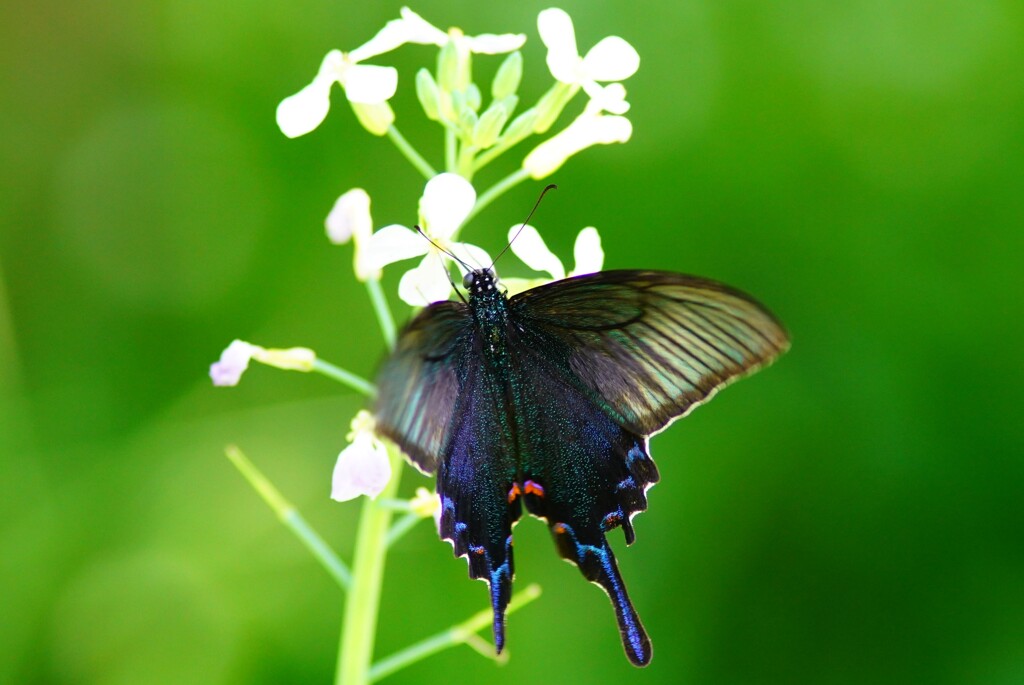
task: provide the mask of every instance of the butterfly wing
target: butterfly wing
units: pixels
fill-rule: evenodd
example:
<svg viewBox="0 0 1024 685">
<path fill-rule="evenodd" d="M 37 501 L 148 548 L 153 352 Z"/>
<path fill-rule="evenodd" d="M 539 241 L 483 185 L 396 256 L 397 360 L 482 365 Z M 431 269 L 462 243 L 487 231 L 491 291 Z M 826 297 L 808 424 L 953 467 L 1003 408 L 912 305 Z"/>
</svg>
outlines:
<svg viewBox="0 0 1024 685">
<path fill-rule="evenodd" d="M 453 544 L 456 556 L 468 556 L 470 577 L 487 580 L 491 590 L 496 645 L 500 652 L 504 641 L 504 612 L 511 595 L 513 568 L 511 526 L 521 513 L 521 504 L 507 497 L 517 471 L 513 448 L 506 376 L 485 358 L 467 306 L 456 302 L 441 302 L 424 309 L 403 331 L 393 353 L 379 372 L 375 415 L 378 432 L 394 441 L 425 472 L 437 471 L 437 488 L 442 504 L 440 534 Z"/>
<path fill-rule="evenodd" d="M 521 503 L 510 495 L 518 473 L 507 379 L 503 371 L 493 367 L 482 351 L 479 337 L 463 350 L 458 399 L 448 444 L 438 472 L 437 488 L 441 501 L 440 533 L 443 538 L 452 542 L 456 556 L 468 556 L 470 577 L 489 582 L 493 614 L 493 630 L 496 648 L 500 654 L 504 644 L 504 614 L 511 595 L 513 572 L 512 525 L 521 515 Z"/>
<path fill-rule="evenodd" d="M 647 437 L 710 397 L 720 386 L 770 361 L 788 346 L 787 335 L 770 313 L 743 293 L 705 279 L 660 272 L 612 271 L 560 281 L 521 293 L 510 300 L 512 349 L 520 355 L 516 391 L 524 499 L 528 510 L 547 519 L 561 555 L 578 566 L 585 577 L 603 587 L 614 604 L 624 648 L 632 663 L 644 666 L 651 658 L 651 644 L 630 601 L 605 536 L 610 529 L 622 525 L 628 544 L 635 539 L 630 518 L 647 507 L 646 491 L 659 477 L 648 451 Z"/>
<path fill-rule="evenodd" d="M 563 343 L 570 351 L 561 372 L 602 398 L 603 408 L 621 425 L 641 435 L 651 435 L 711 397 L 720 387 L 770 362 L 789 347 L 788 335 L 771 313 L 745 293 L 710 280 L 666 272 L 646 271 L 608 271 L 563 280 L 520 293 L 510 300 L 510 310 L 519 326 Z"/>
<path fill-rule="evenodd" d="M 625 652 L 634 665 L 645 666 L 652 657 L 651 643 L 628 595 L 605 534 L 614 527 L 623 526 L 628 544 L 633 542 L 632 515 L 647 508 L 646 489 L 659 479 L 657 469 L 647 453 L 646 438 L 616 424 L 586 389 L 568 381 L 556 368 L 557 358 L 567 356 L 568 348 L 562 343 L 519 332 L 519 343 L 512 346 L 518 356 L 517 381 L 513 383 L 521 470 L 521 495 L 530 512 L 547 520 L 562 557 L 577 565 L 585 577 L 603 588 L 613 603 Z"/>
<path fill-rule="evenodd" d="M 459 302 L 440 302 L 427 307 L 407 325 L 398 339 L 396 348 L 381 368 L 377 378 L 378 388 L 374 411 L 378 432 L 394 441 L 420 470 L 429 475 L 435 471 L 442 456 L 459 393 L 458 364 L 471 337 L 471 316 L 467 306 Z"/>
</svg>

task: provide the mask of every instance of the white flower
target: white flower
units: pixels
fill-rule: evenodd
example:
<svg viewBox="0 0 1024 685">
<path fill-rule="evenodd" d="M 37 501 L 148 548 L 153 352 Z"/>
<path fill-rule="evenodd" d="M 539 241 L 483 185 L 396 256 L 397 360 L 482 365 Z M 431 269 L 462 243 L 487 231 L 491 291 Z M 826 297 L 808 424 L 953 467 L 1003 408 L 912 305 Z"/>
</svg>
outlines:
<svg viewBox="0 0 1024 685">
<path fill-rule="evenodd" d="M 567 276 L 562 262 L 549 250 L 539 233 L 533 226 L 525 225 L 520 232 L 520 224 L 509 228 L 509 239 L 512 251 L 522 262 L 535 271 L 546 272 L 551 278 L 527 279 L 507 278 L 502 281 L 508 290 L 509 296 L 530 288 L 555 280 L 561 280 Z M 575 268 L 567 274 L 571 277 L 600 271 L 603 265 L 604 255 L 597 229 L 593 227 L 586 227 L 579 232 L 574 247 Z"/>
<path fill-rule="evenodd" d="M 349 101 L 355 105 L 366 105 L 362 112 L 387 120 L 387 114 L 375 111 L 396 93 L 398 74 L 395 68 L 360 64 L 366 60 L 391 51 L 408 42 L 423 43 L 430 34 L 424 28 L 422 20 L 418 22 L 404 17 L 389 22 L 370 41 L 348 53 L 337 50 L 330 51 L 325 57 L 316 76 L 311 83 L 295 94 L 284 99 L 278 106 L 276 116 L 279 127 L 286 136 L 293 138 L 313 131 L 324 119 L 329 111 L 331 86 L 336 82 L 342 86 Z"/>
<path fill-rule="evenodd" d="M 309 348 L 297 347 L 284 349 L 276 348 L 266 348 L 236 339 L 223 351 L 219 360 L 211 365 L 209 373 L 214 386 L 237 386 L 242 374 L 246 371 L 251 360 L 281 369 L 308 372 L 313 369 L 316 358 L 315 352 Z"/>
<path fill-rule="evenodd" d="M 543 10 L 538 16 L 538 29 L 542 41 L 548 49 L 547 63 L 554 78 L 562 83 L 581 86 L 587 94 L 605 110 L 614 114 L 623 114 L 630 108 L 624 98 L 625 92 L 621 85 L 614 88 L 601 86 L 597 82 L 607 82 L 622 81 L 636 72 L 639 66 L 639 56 L 634 48 L 622 38 L 615 36 L 605 37 L 589 50 L 582 58 L 578 51 L 572 20 L 565 11 L 555 8 Z"/>
<path fill-rule="evenodd" d="M 386 448 L 375 435 L 373 431 L 374 422 L 370 413 L 362 409 L 351 421 L 351 431 L 346 438 L 351 444 L 341 451 L 333 471 L 332 480 L 331 498 L 338 501 L 347 501 L 362 495 L 375 497 L 384 489 L 391 477 L 391 467 Z"/>
<path fill-rule="evenodd" d="M 343 244 L 353 239 L 355 246 L 354 267 L 357 278 L 363 281 L 380 278 L 380 270 L 367 264 L 365 257 L 365 250 L 367 242 L 371 236 L 373 227 L 370 211 L 370 197 L 362 188 L 353 188 L 339 197 L 325 220 L 325 226 L 328 239 L 335 244 Z"/>
<path fill-rule="evenodd" d="M 209 374 L 214 386 L 234 386 L 238 384 L 241 376 L 247 369 L 256 347 L 244 341 L 236 339 L 222 352 L 219 361 L 211 364 Z"/>
<path fill-rule="evenodd" d="M 569 157 L 590 146 L 597 144 L 621 143 L 628 141 L 632 133 L 632 126 L 629 120 L 622 116 L 603 114 L 601 105 L 592 100 L 588 103 L 583 112 L 565 129 L 539 145 L 526 156 L 522 165 L 534 179 L 541 179 L 556 171 Z"/>
<path fill-rule="evenodd" d="M 451 252 L 471 268 L 484 268 L 492 263 L 486 251 L 474 245 L 454 241 L 454 236 L 475 205 L 477 195 L 471 184 L 459 175 L 452 173 L 441 173 L 428 181 L 420 201 L 419 210 L 423 230 L 434 244 L 407 227 L 395 224 L 383 227 L 367 241 L 364 264 L 366 268 L 378 270 L 389 264 L 414 257 L 425 255 L 420 264 L 403 275 L 399 285 L 399 297 L 412 306 L 422 306 L 448 298 L 451 292 L 447 269 L 451 258 L 440 250 Z M 463 273 L 467 267 L 456 261 Z"/>
</svg>

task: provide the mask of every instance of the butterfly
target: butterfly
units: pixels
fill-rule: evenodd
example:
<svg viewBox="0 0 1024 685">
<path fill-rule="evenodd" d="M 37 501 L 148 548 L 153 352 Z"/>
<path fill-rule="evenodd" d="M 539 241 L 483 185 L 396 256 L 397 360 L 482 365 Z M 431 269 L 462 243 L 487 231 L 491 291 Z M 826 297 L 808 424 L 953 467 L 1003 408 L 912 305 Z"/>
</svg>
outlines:
<svg viewBox="0 0 1024 685">
<path fill-rule="evenodd" d="M 607 271 L 560 280 L 507 297 L 490 268 L 470 270 L 463 279 L 469 301 L 442 301 L 427 306 L 407 325 L 378 375 L 375 412 L 377 432 L 392 440 L 423 473 L 437 474 L 437 491 L 441 501 L 440 536 L 453 544 L 456 557 L 468 557 L 469 575 L 489 583 L 495 647 L 500 654 L 505 642 L 505 611 L 511 596 L 513 573 L 512 527 L 525 511 L 547 521 L 560 555 L 577 566 L 585 578 L 601 586 L 611 599 L 626 655 L 638 667 L 650 663 L 652 644 L 631 602 L 605 534 L 620 526 L 629 545 L 635 540 L 632 517 L 647 508 L 646 492 L 660 478 L 647 439 L 710 398 L 720 387 L 771 362 L 789 347 L 788 335 L 774 316 L 748 295 L 712 280 L 666 272 L 630 270 Z"/>
</svg>

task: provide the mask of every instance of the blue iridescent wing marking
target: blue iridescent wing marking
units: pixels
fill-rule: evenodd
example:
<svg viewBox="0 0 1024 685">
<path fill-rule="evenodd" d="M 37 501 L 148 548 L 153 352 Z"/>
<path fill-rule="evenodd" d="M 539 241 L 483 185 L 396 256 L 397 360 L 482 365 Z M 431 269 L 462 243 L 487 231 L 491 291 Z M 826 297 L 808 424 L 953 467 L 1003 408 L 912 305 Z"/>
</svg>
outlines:
<svg viewBox="0 0 1024 685">
<path fill-rule="evenodd" d="M 651 435 L 711 397 L 720 387 L 767 364 L 789 347 L 788 335 L 771 313 L 747 294 L 711 280 L 672 273 L 648 271 L 608 271 L 562 280 L 518 294 L 509 301 L 510 311 L 518 324 L 528 331 L 540 332 L 561 340 L 572 349 L 566 371 L 604 399 L 604 408 L 622 425 L 640 434 Z"/>
<path fill-rule="evenodd" d="M 457 302 L 439 302 L 425 309 L 404 329 L 391 356 L 387 359 L 378 374 L 378 391 L 374 409 L 378 432 L 394 441 L 421 471 L 430 475 L 436 470 L 449 437 L 449 430 L 459 393 L 458 366 L 462 361 L 462 355 L 472 336 L 471 317 L 467 305 Z"/>
</svg>

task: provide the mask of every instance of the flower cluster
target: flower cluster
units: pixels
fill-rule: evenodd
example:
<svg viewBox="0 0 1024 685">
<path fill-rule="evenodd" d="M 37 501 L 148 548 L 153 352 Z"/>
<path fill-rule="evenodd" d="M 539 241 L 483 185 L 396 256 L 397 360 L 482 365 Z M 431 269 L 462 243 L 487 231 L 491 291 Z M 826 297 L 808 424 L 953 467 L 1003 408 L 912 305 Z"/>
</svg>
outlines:
<svg viewBox="0 0 1024 685">
<path fill-rule="evenodd" d="M 379 282 L 386 266 L 418 258 L 399 280 L 398 297 L 407 304 L 419 307 L 453 296 L 452 266 L 460 271 L 493 266 L 492 258 L 484 248 L 458 239 L 464 225 L 494 199 L 523 181 L 548 177 L 573 156 L 594 145 L 627 142 L 633 133 L 624 81 L 639 69 L 639 56 L 630 44 L 618 36 L 605 37 L 581 55 L 571 17 L 561 9 L 545 9 L 538 15 L 537 27 L 553 84 L 533 105 L 522 109 L 518 93 L 523 74 L 522 48 L 527 36 L 518 33 L 467 35 L 459 28 L 439 29 L 408 8 L 402 8 L 398 18 L 390 21 L 366 43 L 350 51 L 330 50 L 310 83 L 280 103 L 275 114 L 280 130 L 291 139 L 312 132 L 327 118 L 334 84 L 341 88 L 360 124 L 373 135 L 387 136 L 426 180 L 412 227 L 395 223 L 374 230 L 369 194 L 359 187 L 347 191 L 336 200 L 325 221 L 327 237 L 334 244 L 354 243 L 354 275 L 369 288 L 384 329 L 391 314 L 380 312 Z M 414 82 L 416 95 L 426 117 L 442 126 L 444 158 L 440 173 L 400 133 L 389 101 L 397 91 L 400 75 L 394 67 L 371 63 L 406 44 L 433 45 L 439 49 L 435 70 L 419 69 Z M 546 276 L 501 279 L 510 294 L 553 280 L 601 270 L 604 255 L 596 228 L 583 228 L 576 239 L 573 270 L 568 271 L 547 246 L 534 226 L 518 224 L 508 230 L 511 251 L 529 268 Z M 334 471 L 332 498 L 345 501 L 361 494 L 377 496 L 392 474 L 386 447 L 373 435 L 373 418 L 364 410 L 355 417 Z M 267 349 L 236 339 L 209 370 L 215 385 L 235 385 L 251 360 L 287 369 L 322 372 L 367 393 L 373 386 L 350 373 L 321 361 L 306 348 Z M 474 186 L 482 169 L 532 136 L 547 136 L 580 91 L 587 97 L 579 113 L 564 126 L 526 151 L 516 171 L 479 194 Z M 483 88 L 473 80 L 473 59 L 504 55 L 491 83 Z"/>
</svg>

